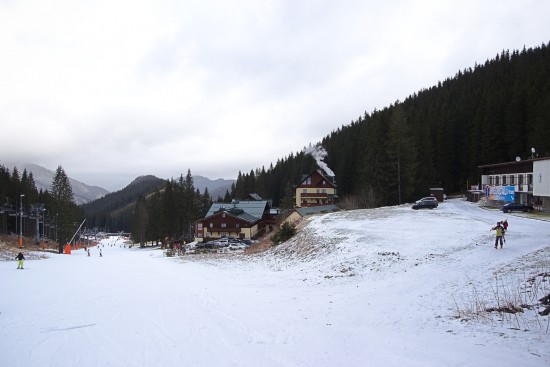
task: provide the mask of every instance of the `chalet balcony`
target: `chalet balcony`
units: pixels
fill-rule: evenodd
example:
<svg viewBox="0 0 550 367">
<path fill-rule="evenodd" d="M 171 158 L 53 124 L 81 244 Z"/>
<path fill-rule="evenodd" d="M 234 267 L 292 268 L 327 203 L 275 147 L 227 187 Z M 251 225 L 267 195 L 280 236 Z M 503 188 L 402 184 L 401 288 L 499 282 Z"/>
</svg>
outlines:
<svg viewBox="0 0 550 367">
<path fill-rule="evenodd" d="M 301 197 L 304 198 L 326 198 L 330 195 L 327 193 L 301 193 Z"/>
<path fill-rule="evenodd" d="M 240 232 L 242 228 L 240 227 L 208 227 L 208 231 L 211 232 Z"/>
</svg>

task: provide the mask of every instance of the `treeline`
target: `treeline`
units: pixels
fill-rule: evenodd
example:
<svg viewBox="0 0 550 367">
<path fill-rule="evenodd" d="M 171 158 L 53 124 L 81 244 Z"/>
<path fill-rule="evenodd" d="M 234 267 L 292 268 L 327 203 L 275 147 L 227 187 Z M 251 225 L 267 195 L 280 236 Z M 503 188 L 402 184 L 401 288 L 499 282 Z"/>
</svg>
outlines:
<svg viewBox="0 0 550 367">
<path fill-rule="evenodd" d="M 64 244 L 70 240 L 76 229 L 76 224 L 83 219 L 82 212 L 75 202 L 69 180 L 62 167 L 58 167 L 55 173 L 50 190 L 37 190 L 32 172 L 28 173 L 25 169 L 21 175 L 15 166 L 11 172 L 4 166 L 0 164 L 0 197 L 5 200 L 0 205 L 0 211 L 2 218 L 1 233 L 7 234 L 12 233 L 17 234 L 22 231 L 24 236 L 36 236 L 36 220 L 42 223 L 40 235 L 57 240 L 59 244 L 59 251 L 61 251 Z M 19 227 L 22 219 L 23 226 Z"/>
<path fill-rule="evenodd" d="M 463 193 L 470 185 L 479 183 L 480 177 L 479 165 L 512 161 L 518 156 L 527 160 L 533 146 L 541 157 L 550 155 L 550 43 L 536 48 L 510 52 L 505 51 L 483 64 L 466 69 L 428 89 L 415 93 L 402 102 L 397 101 L 389 107 L 364 114 L 348 125 L 344 125 L 332 132 L 321 141 L 328 155 L 325 161 L 335 174 L 339 196 L 351 207 L 372 207 L 410 202 L 428 194 L 430 187 L 443 187 L 446 193 Z M 264 198 L 272 198 L 275 206 L 288 202 L 289 187 L 298 183 L 301 176 L 310 172 L 316 162 L 301 153 L 293 154 L 266 170 L 258 169 L 247 174 L 240 174 L 229 197 L 237 198 L 245 192 L 256 192 Z"/>
<path fill-rule="evenodd" d="M 232 185 L 230 193 L 228 191 L 223 199 L 224 202 L 229 202 L 234 199 L 240 200 L 250 193 L 256 193 L 264 199 L 269 199 L 273 201 L 273 206 L 278 207 L 291 208 L 293 204 L 294 186 L 298 184 L 304 174 L 308 174 L 317 167 L 315 160 L 311 155 L 308 155 L 303 152 L 292 153 L 287 157 L 278 160 L 274 166 L 271 164 L 267 171 L 264 166 L 260 169 L 252 170 L 247 175 L 239 172 L 236 182 Z M 222 197 L 217 200 L 222 201 Z"/>
<path fill-rule="evenodd" d="M 212 203 L 208 189 L 201 194 L 199 189 L 195 189 L 193 179 L 189 169 L 186 176 L 181 175 L 179 180 L 168 180 L 162 190 L 158 190 L 147 197 L 139 195 L 133 211 L 131 231 L 134 241 L 143 245 L 148 241 L 163 241 L 167 238 L 171 240 L 191 240 L 194 236 L 194 222 L 198 219 L 205 216 Z"/>
</svg>

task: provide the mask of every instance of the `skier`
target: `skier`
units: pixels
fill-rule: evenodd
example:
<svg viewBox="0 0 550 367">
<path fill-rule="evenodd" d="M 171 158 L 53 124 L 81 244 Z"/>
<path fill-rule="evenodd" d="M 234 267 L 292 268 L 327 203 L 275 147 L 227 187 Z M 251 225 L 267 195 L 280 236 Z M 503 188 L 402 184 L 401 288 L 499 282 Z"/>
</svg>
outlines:
<svg viewBox="0 0 550 367">
<path fill-rule="evenodd" d="M 494 248 L 497 249 L 499 241 L 500 241 L 500 246 L 502 250 L 503 244 L 503 227 L 501 226 L 501 222 L 497 222 L 497 225 L 491 229 L 496 231 L 495 245 Z"/>
<path fill-rule="evenodd" d="M 502 236 L 504 243 L 506 243 L 505 236 L 506 232 L 508 228 L 508 223 L 506 219 L 502 222 L 503 231 L 502 232 Z"/>
<path fill-rule="evenodd" d="M 23 261 L 25 260 L 24 254 L 23 256 L 22 252 L 18 252 L 20 253 L 16 256 L 16 258 L 18 261 L 18 265 L 17 269 L 24 269 L 23 265 Z"/>
<path fill-rule="evenodd" d="M 102 257 L 102 250 L 100 248 L 100 257 Z"/>
<path fill-rule="evenodd" d="M 90 255 L 90 251 L 91 250 L 87 249 L 87 254 L 88 258 Z"/>
</svg>

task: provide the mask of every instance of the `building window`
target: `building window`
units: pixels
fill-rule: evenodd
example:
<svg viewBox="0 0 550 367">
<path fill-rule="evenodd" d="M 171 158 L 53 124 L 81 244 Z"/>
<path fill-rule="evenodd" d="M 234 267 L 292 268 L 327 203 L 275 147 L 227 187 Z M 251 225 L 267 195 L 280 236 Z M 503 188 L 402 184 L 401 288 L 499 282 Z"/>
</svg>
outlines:
<svg viewBox="0 0 550 367">
<path fill-rule="evenodd" d="M 519 185 L 523 185 L 524 178 L 523 175 L 519 174 L 521 175 L 518 175 L 518 183 Z"/>
<path fill-rule="evenodd" d="M 307 185 L 311 185 L 311 177 L 307 177 L 306 179 L 306 183 Z"/>
<path fill-rule="evenodd" d="M 198 223 L 197 226 L 197 228 L 199 231 L 203 229 L 203 224 L 202 223 Z"/>
<path fill-rule="evenodd" d="M 532 185 L 533 183 L 533 178 L 532 174 L 527 174 L 527 183 L 528 185 Z"/>
<path fill-rule="evenodd" d="M 237 228 L 241 227 L 240 226 L 239 222 L 238 224 L 237 222 L 235 226 L 237 227 L 235 228 Z"/>
<path fill-rule="evenodd" d="M 506 175 L 503 175 L 502 178 L 502 185 L 505 186 L 506 186 L 507 182 L 506 184 L 506 177 L 507 179 Z"/>
<path fill-rule="evenodd" d="M 515 185 L 515 177 L 514 175 L 510 175 L 510 185 Z"/>
<path fill-rule="evenodd" d="M 222 215 L 222 218 L 225 218 L 226 216 L 226 215 L 224 212 Z"/>
<path fill-rule="evenodd" d="M 213 228 L 213 223 L 209 223 L 209 227 L 212 228 Z"/>
<path fill-rule="evenodd" d="M 499 181 L 499 176 L 495 176 L 495 186 L 499 186 L 500 182 Z"/>
<path fill-rule="evenodd" d="M 227 226 L 227 224 L 225 223 L 221 223 L 221 227 L 224 228 L 228 227 Z"/>
<path fill-rule="evenodd" d="M 493 186 L 493 182 L 494 180 L 493 176 L 489 176 L 489 186 Z"/>
<path fill-rule="evenodd" d="M 305 193 L 307 193 L 307 189 L 304 188 L 302 192 Z"/>
</svg>

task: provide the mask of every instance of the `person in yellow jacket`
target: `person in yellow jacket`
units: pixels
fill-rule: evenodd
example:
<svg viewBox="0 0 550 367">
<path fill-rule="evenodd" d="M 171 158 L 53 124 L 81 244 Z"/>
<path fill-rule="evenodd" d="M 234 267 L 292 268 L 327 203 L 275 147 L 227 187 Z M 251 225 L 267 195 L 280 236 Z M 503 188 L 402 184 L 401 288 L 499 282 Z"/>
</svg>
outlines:
<svg viewBox="0 0 550 367">
<path fill-rule="evenodd" d="M 501 224 L 501 222 L 497 222 L 497 225 L 491 229 L 496 231 L 495 245 L 494 248 L 497 249 L 498 245 L 499 241 L 500 243 L 500 247 L 502 250 L 503 244 L 503 239 L 504 229 Z"/>
</svg>

